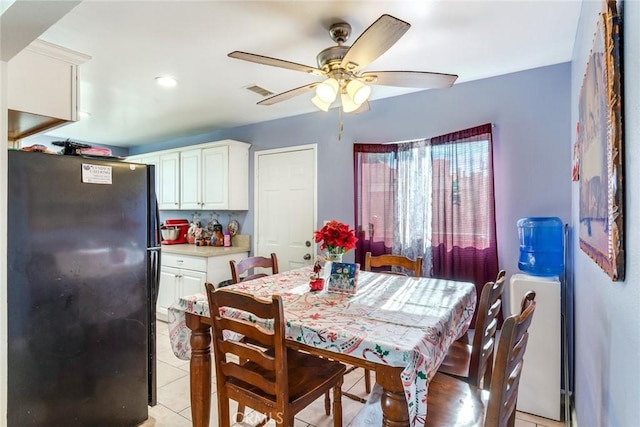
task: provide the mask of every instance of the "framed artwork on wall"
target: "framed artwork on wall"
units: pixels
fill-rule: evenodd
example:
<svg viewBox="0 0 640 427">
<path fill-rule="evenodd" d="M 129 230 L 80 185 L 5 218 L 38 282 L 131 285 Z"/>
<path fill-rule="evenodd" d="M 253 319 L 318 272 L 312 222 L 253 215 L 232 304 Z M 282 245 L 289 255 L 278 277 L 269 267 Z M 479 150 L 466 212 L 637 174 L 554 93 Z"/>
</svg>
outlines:
<svg viewBox="0 0 640 427">
<path fill-rule="evenodd" d="M 621 19 L 616 10 L 616 1 L 605 1 L 605 11 L 601 14 L 580 93 L 579 104 L 579 135 L 578 144 L 580 148 L 579 185 L 579 234 L 580 248 L 587 254 L 615 281 L 624 280 L 623 187 L 623 155 L 621 49 Z"/>
</svg>

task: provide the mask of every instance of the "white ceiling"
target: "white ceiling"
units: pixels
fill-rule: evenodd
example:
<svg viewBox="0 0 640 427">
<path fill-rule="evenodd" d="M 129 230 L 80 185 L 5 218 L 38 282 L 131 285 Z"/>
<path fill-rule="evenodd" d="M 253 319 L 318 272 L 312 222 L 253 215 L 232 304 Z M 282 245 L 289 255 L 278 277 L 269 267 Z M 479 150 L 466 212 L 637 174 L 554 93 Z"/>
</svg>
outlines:
<svg viewBox="0 0 640 427">
<path fill-rule="evenodd" d="M 392 47 L 364 70 L 414 70 L 458 74 L 458 83 L 570 61 L 581 4 L 580 0 L 562 1 L 455 1 L 418 0 L 414 1 L 102 1 L 85 0 L 44 33 L 40 39 L 92 56 L 80 69 L 80 109 L 91 113 L 90 117 L 55 130 L 48 135 L 80 141 L 126 147 L 155 143 L 211 131 L 317 111 L 310 101 L 311 93 L 270 106 L 255 105 L 262 97 L 245 89 L 254 83 L 276 93 L 317 81 L 317 77 L 298 72 L 227 58 L 229 51 L 240 50 L 315 66 L 317 52 L 334 44 L 327 32 L 329 24 L 342 20 L 351 24 L 353 31 L 348 44 L 382 14 L 387 13 L 413 24 L 411 29 Z M 407 89 L 374 86 L 371 100 L 407 93 Z M 169 89 L 158 87 L 153 78 L 167 74 L 178 79 L 178 86 Z"/>
</svg>

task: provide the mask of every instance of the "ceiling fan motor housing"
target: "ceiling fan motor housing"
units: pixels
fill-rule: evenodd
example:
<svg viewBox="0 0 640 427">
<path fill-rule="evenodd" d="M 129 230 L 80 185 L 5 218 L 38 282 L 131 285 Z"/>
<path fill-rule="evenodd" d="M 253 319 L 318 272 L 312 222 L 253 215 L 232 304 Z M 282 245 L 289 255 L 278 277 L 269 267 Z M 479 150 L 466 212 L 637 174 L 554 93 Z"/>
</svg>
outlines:
<svg viewBox="0 0 640 427">
<path fill-rule="evenodd" d="M 334 46 L 327 48 L 323 50 L 317 55 L 317 59 L 318 67 L 319 68 L 326 72 L 329 72 L 336 69 L 340 67 L 341 62 L 346 53 L 349 49 L 349 46 L 339 45 L 341 46 Z"/>
</svg>

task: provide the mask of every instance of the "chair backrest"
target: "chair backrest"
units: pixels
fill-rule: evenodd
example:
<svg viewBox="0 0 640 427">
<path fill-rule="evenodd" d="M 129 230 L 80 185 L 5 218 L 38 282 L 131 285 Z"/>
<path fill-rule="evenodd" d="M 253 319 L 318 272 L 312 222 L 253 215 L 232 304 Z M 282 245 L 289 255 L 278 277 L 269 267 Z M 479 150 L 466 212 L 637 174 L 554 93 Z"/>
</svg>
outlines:
<svg viewBox="0 0 640 427">
<path fill-rule="evenodd" d="M 216 380 L 219 387 L 225 387 L 229 397 L 233 399 L 235 394 L 252 394 L 251 390 L 257 388 L 269 395 L 276 396 L 276 400 L 284 405 L 288 400 L 287 358 L 285 346 L 285 327 L 282 301 L 280 295 L 273 295 L 271 301 L 260 300 L 251 295 L 235 291 L 215 288 L 211 283 L 205 283 L 212 321 L 213 348 L 216 364 Z M 223 315 L 228 308 L 240 310 L 258 318 L 273 322 L 273 330 L 266 329 L 253 322 Z M 238 358 L 227 357 L 231 354 Z M 222 331 L 227 331 L 224 337 Z"/>
<path fill-rule="evenodd" d="M 500 312 L 502 301 L 502 296 L 505 282 L 506 272 L 502 269 L 498 274 L 495 282 L 487 282 L 483 287 L 478 305 L 478 314 L 476 320 L 469 369 L 469 383 L 488 390 L 490 386 L 493 367 L 494 352 L 495 344 L 495 335 L 498 324 L 497 318 Z"/>
<path fill-rule="evenodd" d="M 536 306 L 535 297 L 535 292 L 529 290 L 522 300 L 521 313 L 508 317 L 503 324 L 501 331 L 496 357 L 495 365 L 490 388 L 490 396 L 485 419 L 485 425 L 496 426 L 512 426 L 515 418 L 519 381 L 523 365 L 523 359 L 528 340 L 528 329 L 531 323 Z"/>
<path fill-rule="evenodd" d="M 371 271 L 372 267 L 376 268 L 383 267 L 390 267 L 394 266 L 401 267 L 412 272 L 415 277 L 422 277 L 422 265 L 423 259 L 422 257 L 418 257 L 414 260 L 404 256 L 399 255 L 385 254 L 377 256 L 372 256 L 370 251 L 365 253 L 365 260 L 364 271 Z M 407 274 L 394 271 L 379 271 L 383 273 L 396 274 L 407 276 Z"/>
<path fill-rule="evenodd" d="M 275 253 L 271 253 L 270 258 L 260 256 L 250 257 L 238 262 L 231 260 L 230 264 L 232 276 L 232 283 L 236 284 L 242 281 L 268 276 L 268 273 L 259 273 L 247 275 L 246 277 L 239 277 L 244 273 L 255 268 L 272 268 L 272 274 L 276 274 L 279 272 L 278 267 L 277 257 Z"/>
</svg>

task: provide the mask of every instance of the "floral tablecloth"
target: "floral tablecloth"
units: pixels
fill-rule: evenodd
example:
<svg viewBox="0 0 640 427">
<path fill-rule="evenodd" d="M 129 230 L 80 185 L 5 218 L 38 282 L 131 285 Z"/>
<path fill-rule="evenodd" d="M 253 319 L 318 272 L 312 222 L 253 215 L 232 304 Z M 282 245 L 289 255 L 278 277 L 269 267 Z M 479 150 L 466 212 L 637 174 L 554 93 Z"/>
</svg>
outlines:
<svg viewBox="0 0 640 427">
<path fill-rule="evenodd" d="M 287 338 L 307 345 L 396 367 L 404 367 L 401 377 L 410 414 L 411 425 L 424 425 L 427 409 L 427 387 L 453 341 L 466 332 L 476 306 L 476 294 L 474 284 L 427 278 L 417 278 L 366 272 L 359 272 L 356 295 L 349 295 L 309 291 L 310 266 L 230 286 L 224 289 L 233 289 L 269 299 L 272 294 L 282 295 L 287 326 Z M 210 315 L 205 293 L 181 298 L 169 308 L 169 330 L 172 347 L 176 356 L 182 359 L 190 359 L 190 332 L 185 323 L 185 311 L 206 317 Z"/>
</svg>

